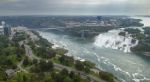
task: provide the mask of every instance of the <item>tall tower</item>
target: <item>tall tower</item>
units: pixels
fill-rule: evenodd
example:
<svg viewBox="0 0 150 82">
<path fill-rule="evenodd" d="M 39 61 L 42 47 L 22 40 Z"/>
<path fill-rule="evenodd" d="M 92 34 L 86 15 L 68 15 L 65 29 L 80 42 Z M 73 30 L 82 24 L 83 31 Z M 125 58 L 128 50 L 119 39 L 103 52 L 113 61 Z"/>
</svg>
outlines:
<svg viewBox="0 0 150 82">
<path fill-rule="evenodd" d="M 4 21 L 2 21 L 2 25 L 4 29 L 4 35 L 6 36 L 10 36 L 11 34 L 11 28 L 8 24 L 7 26 Z"/>
<path fill-rule="evenodd" d="M 1 22 L 2 26 L 5 26 L 5 21 L 3 21 Z"/>
<path fill-rule="evenodd" d="M 4 27 L 3 29 L 4 22 L 1 22 L 0 29 L 0 35 L 4 35 Z"/>
</svg>

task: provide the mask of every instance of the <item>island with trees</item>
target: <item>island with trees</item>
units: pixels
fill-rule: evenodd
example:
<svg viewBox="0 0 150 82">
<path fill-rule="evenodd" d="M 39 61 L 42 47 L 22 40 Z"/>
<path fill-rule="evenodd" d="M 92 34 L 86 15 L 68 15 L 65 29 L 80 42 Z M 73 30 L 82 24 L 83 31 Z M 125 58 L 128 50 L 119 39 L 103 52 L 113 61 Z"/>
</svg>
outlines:
<svg viewBox="0 0 150 82">
<path fill-rule="evenodd" d="M 141 28 L 140 29 L 138 28 L 128 28 L 124 29 L 124 32 L 120 32 L 119 35 L 124 36 L 126 36 L 126 33 L 130 34 L 133 38 L 132 42 L 134 42 L 135 39 L 138 40 L 138 45 L 136 45 L 136 46 L 131 48 L 131 51 L 137 54 L 143 54 L 147 56 L 150 56 L 150 27 L 145 27 Z"/>
</svg>

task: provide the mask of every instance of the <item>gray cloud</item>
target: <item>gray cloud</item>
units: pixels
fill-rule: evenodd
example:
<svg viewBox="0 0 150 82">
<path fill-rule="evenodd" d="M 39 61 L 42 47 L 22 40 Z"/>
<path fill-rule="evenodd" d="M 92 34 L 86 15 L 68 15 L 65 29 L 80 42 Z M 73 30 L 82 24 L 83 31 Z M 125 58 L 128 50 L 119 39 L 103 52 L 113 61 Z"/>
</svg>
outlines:
<svg viewBox="0 0 150 82">
<path fill-rule="evenodd" d="M 0 15 L 25 15 L 36 14 L 40 15 L 44 14 L 49 15 L 69 15 L 91 15 L 108 14 L 132 14 L 130 15 L 135 14 L 150 14 L 150 1 L 148 0 L 142 0 L 144 1 L 138 0 L 0 0 Z"/>
</svg>

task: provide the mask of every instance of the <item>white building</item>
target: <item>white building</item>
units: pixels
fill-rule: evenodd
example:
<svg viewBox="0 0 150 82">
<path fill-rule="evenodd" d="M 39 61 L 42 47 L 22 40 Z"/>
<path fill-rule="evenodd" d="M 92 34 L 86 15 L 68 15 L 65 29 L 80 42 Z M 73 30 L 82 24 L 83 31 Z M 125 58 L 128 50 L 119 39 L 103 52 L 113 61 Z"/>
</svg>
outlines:
<svg viewBox="0 0 150 82">
<path fill-rule="evenodd" d="M 4 34 L 4 30 L 3 26 L 0 26 L 0 35 L 3 35 Z"/>
<path fill-rule="evenodd" d="M 8 36 L 11 35 L 11 28 L 8 24 L 7 26 L 4 21 L 1 22 L 0 31 L 0 35 L 4 35 Z"/>
</svg>

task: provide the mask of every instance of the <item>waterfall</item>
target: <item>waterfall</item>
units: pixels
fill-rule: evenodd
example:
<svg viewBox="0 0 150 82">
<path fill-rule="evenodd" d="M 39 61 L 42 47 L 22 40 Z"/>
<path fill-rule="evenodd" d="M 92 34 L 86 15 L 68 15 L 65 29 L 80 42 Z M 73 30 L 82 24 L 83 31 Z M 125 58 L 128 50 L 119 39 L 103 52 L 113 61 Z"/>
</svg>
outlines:
<svg viewBox="0 0 150 82">
<path fill-rule="evenodd" d="M 116 30 L 111 30 L 106 33 L 99 34 L 95 39 L 94 45 L 99 46 L 97 47 L 102 47 L 115 49 L 124 51 L 125 52 L 131 52 L 131 49 L 130 51 L 131 47 L 137 46 L 136 45 L 138 44 L 138 40 L 133 39 L 129 34 L 126 34 L 126 36 L 121 36 L 118 34 L 124 30 L 122 29 L 114 29 Z"/>
</svg>

